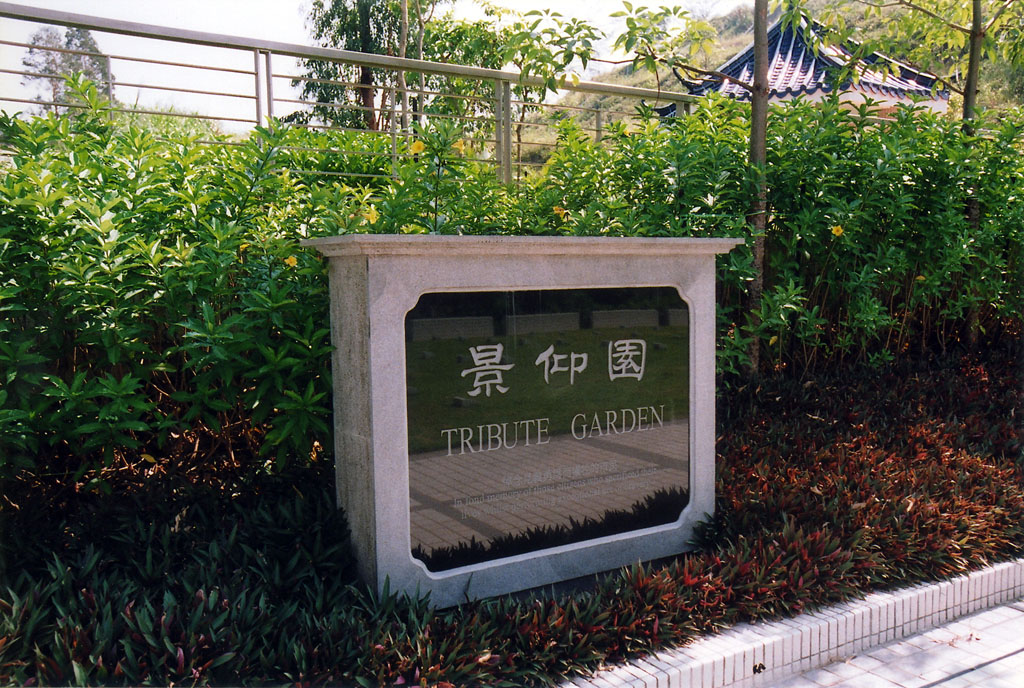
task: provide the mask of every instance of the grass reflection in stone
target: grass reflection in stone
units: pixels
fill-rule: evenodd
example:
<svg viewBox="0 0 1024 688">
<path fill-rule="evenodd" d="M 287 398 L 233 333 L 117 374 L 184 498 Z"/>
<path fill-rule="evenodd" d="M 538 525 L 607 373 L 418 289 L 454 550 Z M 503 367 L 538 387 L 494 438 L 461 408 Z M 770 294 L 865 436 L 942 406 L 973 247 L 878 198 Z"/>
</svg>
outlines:
<svg viewBox="0 0 1024 688">
<path fill-rule="evenodd" d="M 425 563 L 430 570 L 439 571 L 577 542 L 669 523 L 677 519 L 689 500 L 687 491 L 675 487 L 658 490 L 636 503 L 628 510 L 613 510 L 605 512 L 600 519 L 585 518 L 578 520 L 571 518 L 568 526 L 542 526 L 531 528 L 523 532 L 502 536 L 490 541 L 482 542 L 475 539 L 452 546 L 425 550 L 420 547 L 413 547 L 413 556 Z"/>
</svg>

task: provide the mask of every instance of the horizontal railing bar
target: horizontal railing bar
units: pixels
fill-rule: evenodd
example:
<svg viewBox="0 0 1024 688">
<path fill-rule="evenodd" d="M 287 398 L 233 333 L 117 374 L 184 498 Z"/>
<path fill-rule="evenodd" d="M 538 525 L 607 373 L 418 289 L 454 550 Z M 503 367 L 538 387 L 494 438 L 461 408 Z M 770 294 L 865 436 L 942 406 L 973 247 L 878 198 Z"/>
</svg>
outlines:
<svg viewBox="0 0 1024 688">
<path fill-rule="evenodd" d="M 475 101 L 485 103 L 493 103 L 494 98 L 486 96 L 479 96 L 460 94 L 441 92 L 443 91 L 423 90 L 412 87 L 407 87 L 403 89 L 396 86 L 395 89 L 398 93 L 406 93 L 412 95 L 429 95 L 441 97 Z"/>
<path fill-rule="evenodd" d="M 476 117 L 464 115 L 453 115 L 442 113 L 435 113 L 427 111 L 429 112 L 420 112 L 414 113 L 421 115 L 426 118 L 435 119 L 454 119 L 460 121 L 485 122 L 494 122 L 496 121 L 494 117 Z"/>
<path fill-rule="evenodd" d="M 512 99 L 510 104 L 539 108 L 547 108 L 557 110 L 579 110 L 594 111 L 594 108 L 589 108 L 581 106 L 575 106 L 552 103 L 537 103 Z"/>
<path fill-rule="evenodd" d="M 389 162 L 393 153 L 390 150 L 377 152 L 364 150 L 324 148 L 316 148 L 304 146 L 297 146 L 285 145 L 280 147 L 281 150 L 305 152 L 312 152 L 375 157 L 386 158 Z"/>
<path fill-rule="evenodd" d="M 248 143 L 244 141 L 228 141 L 224 140 L 222 141 L 214 140 L 196 139 L 195 142 L 200 144 L 207 145 L 238 146 L 244 146 Z M 156 137 L 161 140 L 173 143 L 179 143 L 179 141 L 164 137 Z"/>
<path fill-rule="evenodd" d="M 363 173 L 347 172 L 341 172 L 318 170 L 307 170 L 292 168 L 285 168 L 288 172 L 302 174 L 309 174 L 330 176 L 349 177 L 371 178 L 380 179 L 392 179 L 390 174 Z"/>
<path fill-rule="evenodd" d="M 298 99 L 275 98 L 275 103 L 282 103 L 308 105 L 318 107 L 325 107 L 337 109 L 379 113 L 392 111 L 392 107 L 369 107 L 352 103 L 321 102 Z M 460 121 L 483 122 L 494 122 L 494 117 L 475 117 L 464 115 L 451 115 L 442 113 L 418 112 L 417 114 L 427 118 L 452 119 Z M 390 133 L 382 130 L 381 133 Z"/>
<path fill-rule="evenodd" d="M 10 74 L 18 76 L 26 76 L 31 78 L 48 79 L 54 80 L 58 79 L 63 80 L 67 76 L 60 74 L 54 74 L 42 72 L 33 72 L 5 69 L 0 68 L 0 73 Z"/>
<path fill-rule="evenodd" d="M 194 139 L 195 143 L 206 145 L 235 146 L 244 146 L 248 143 L 244 141 L 211 140 L 199 139 Z M 182 141 L 161 135 L 154 135 L 155 139 L 162 142 L 174 144 L 180 144 Z"/>
<path fill-rule="evenodd" d="M 74 49 L 54 46 L 50 46 L 19 42 L 0 39 L 0 44 L 15 47 L 20 47 L 28 49 L 43 50 L 50 52 L 55 52 L 93 57 L 107 57 L 107 55 L 99 52 L 85 51 Z"/>
<path fill-rule="evenodd" d="M 493 97 L 467 95 L 428 90 L 421 90 L 407 87 L 406 89 L 396 88 L 399 93 L 407 93 L 411 95 L 430 95 L 439 97 L 473 101 L 483 103 L 493 103 Z"/>
<path fill-rule="evenodd" d="M 355 103 L 331 102 L 312 101 L 300 99 L 294 99 L 275 97 L 273 102 L 280 103 L 307 105 L 318 107 L 324 107 L 347 110 L 356 110 L 362 112 L 372 112 L 376 113 L 391 112 L 391 106 L 383 107 L 369 107 Z M 426 115 L 428 113 L 421 113 Z"/>
<path fill-rule="evenodd" d="M 544 122 L 529 121 L 523 120 L 525 121 L 514 121 L 512 124 L 513 127 L 533 127 L 550 128 L 554 128 L 551 124 Z"/>
<path fill-rule="evenodd" d="M 529 127 L 549 129 L 553 130 L 556 127 L 544 122 L 538 122 L 524 121 L 522 122 L 514 122 L 512 127 Z M 595 127 L 588 127 L 580 126 L 578 127 L 581 131 L 588 132 L 595 132 L 600 131 Z"/>
<path fill-rule="evenodd" d="M 222 97 L 243 98 L 241 99 L 255 100 L 256 96 L 252 94 L 247 94 L 223 92 L 200 90 L 190 89 L 179 87 L 164 86 L 132 83 L 128 82 L 115 81 L 110 84 L 113 86 L 123 86 L 133 88 L 179 92 L 200 95 L 206 95 Z"/>
<path fill-rule="evenodd" d="M 168 61 L 139 57 L 78 50 L 63 48 L 38 46 L 31 44 L 11 41 L 0 39 L 0 45 L 7 45 L 15 47 L 44 49 L 51 51 L 92 57 L 107 58 L 113 60 L 145 63 L 205 70 L 239 74 L 252 76 L 253 71 L 244 69 Z"/>
<path fill-rule="evenodd" d="M 291 76 L 279 75 L 275 74 L 275 78 L 287 78 L 296 81 L 328 85 L 341 86 L 351 88 L 364 88 L 390 90 L 393 86 L 380 84 L 364 84 L 340 80 L 311 77 Z"/>
<path fill-rule="evenodd" d="M 252 124 L 257 124 L 255 119 L 238 118 L 221 116 L 193 114 L 170 111 L 118 108 L 111 108 L 107 111 L 125 114 L 137 114 L 167 116 L 192 119 L 226 121 L 245 123 Z"/>
<path fill-rule="evenodd" d="M 336 149 L 324 149 L 304 147 L 288 146 L 281 146 L 280 150 L 338 154 L 356 156 L 366 158 L 379 158 L 388 162 L 392 159 L 393 153 L 389 151 L 385 152 L 360 151 L 356 150 Z M 463 161 L 493 164 L 494 160 L 490 158 L 460 157 L 459 159 Z M 397 157 L 409 159 L 421 154 L 398 153 Z"/>
<path fill-rule="evenodd" d="M 254 76 L 254 71 L 238 68 L 178 62 L 139 57 L 112 54 L 107 56 L 114 60 L 152 64 L 163 66 L 179 67 L 219 72 L 249 76 Z"/>
<path fill-rule="evenodd" d="M 391 136 L 391 132 L 387 130 L 372 130 L 349 127 L 343 127 L 335 125 L 320 125 L 304 123 L 289 123 L 289 127 L 295 127 L 309 129 L 319 131 L 337 131 L 344 132 Z"/>
<path fill-rule="evenodd" d="M 10 102 L 57 107 L 64 107 L 82 109 L 86 109 L 90 106 L 80 103 L 66 103 L 51 101 L 47 101 L 3 96 L 0 97 L 0 101 L 6 102 Z"/>
<path fill-rule="evenodd" d="M 63 25 L 153 39 L 251 51 L 256 50 L 307 59 L 325 59 L 344 63 L 365 65 L 387 69 L 516 82 L 532 86 L 545 86 L 545 80 L 535 76 L 524 77 L 515 72 L 434 62 L 336 49 L 297 45 L 282 42 L 252 39 L 91 16 L 75 13 L 32 7 L 0 1 L 0 16 L 21 20 Z M 671 102 L 698 102 L 700 97 L 688 94 L 588 81 L 581 81 L 562 89 L 583 92 L 627 95 Z"/>
<path fill-rule="evenodd" d="M 308 100 L 275 97 L 274 103 L 283 103 L 309 105 L 342 109 L 347 109 L 358 110 L 364 112 L 389 112 L 391 108 L 369 107 L 355 103 L 310 101 Z"/>
<path fill-rule="evenodd" d="M 429 95 L 488 103 L 493 101 L 492 97 L 447 93 L 440 91 L 426 90 L 410 87 L 404 89 L 392 84 L 362 84 L 362 83 L 295 75 L 274 73 L 273 78 L 288 79 L 294 81 L 343 86 L 351 88 L 370 88 L 391 91 L 413 95 Z"/>
</svg>

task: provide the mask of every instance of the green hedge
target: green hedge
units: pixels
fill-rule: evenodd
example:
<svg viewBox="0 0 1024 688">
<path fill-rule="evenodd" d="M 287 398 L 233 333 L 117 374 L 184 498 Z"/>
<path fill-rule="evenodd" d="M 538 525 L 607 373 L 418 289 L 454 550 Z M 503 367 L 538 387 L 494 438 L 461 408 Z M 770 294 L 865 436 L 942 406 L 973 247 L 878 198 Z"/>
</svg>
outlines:
<svg viewBox="0 0 1024 688">
<path fill-rule="evenodd" d="M 746 109 L 730 100 L 707 100 L 694 116 L 610 129 L 602 145 L 594 144 L 572 121 L 561 123 L 558 146 L 544 170 L 512 189 L 499 185 L 492 170 L 470 162 L 475 144 L 445 122 L 416 136 L 424 149 L 403 153 L 393 181 L 371 178 L 362 186 L 340 184 L 339 177 L 308 174 L 314 169 L 375 174 L 391 171 L 380 147 L 360 134 L 315 133 L 296 128 L 258 129 L 245 140 L 205 144 L 180 133 L 157 134 L 111 117 L 88 84 L 77 89 L 91 108 L 80 115 L 0 119 L 0 136 L 10 153 L 0 191 L 0 478 L 27 468 L 81 472 L 104 463 L 229 454 L 280 463 L 331 448 L 326 263 L 297 243 L 306 237 L 355 231 L 670 236 L 747 235 Z M 767 367 L 804 371 L 856 360 L 880 364 L 898 357 L 958 346 L 974 315 L 990 340 L 1018 331 L 1024 300 L 1021 253 L 1024 239 L 1024 163 L 1021 113 L 984 123 L 985 137 L 966 136 L 955 121 L 904 109 L 890 122 L 876 123 L 831 103 L 795 103 L 774 111 L 770 119 L 768 180 L 771 192 L 765 291 L 758 327 L 750 327 L 742 296 L 753 271 L 749 249 L 721 258 L 720 372 L 742 370 L 750 337 L 763 342 Z M 980 228 L 974 229 L 964 216 L 969 195 L 980 203 Z M 310 153 L 312 145 L 371 154 Z"/>
</svg>

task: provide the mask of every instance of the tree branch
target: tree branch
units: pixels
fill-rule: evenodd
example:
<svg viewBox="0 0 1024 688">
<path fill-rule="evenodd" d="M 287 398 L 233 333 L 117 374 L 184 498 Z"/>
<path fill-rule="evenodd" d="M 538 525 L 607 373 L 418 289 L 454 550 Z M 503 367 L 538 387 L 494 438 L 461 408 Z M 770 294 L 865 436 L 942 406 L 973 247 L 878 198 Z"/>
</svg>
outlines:
<svg viewBox="0 0 1024 688">
<path fill-rule="evenodd" d="M 724 73 L 716 70 L 707 70 L 687 65 L 678 65 L 679 69 L 699 75 L 704 75 L 720 79 L 734 84 L 749 92 L 753 93 L 753 85 Z M 677 67 L 673 65 L 673 70 Z"/>
<path fill-rule="evenodd" d="M 994 15 L 982 30 L 983 34 L 987 34 L 988 32 L 994 25 L 1006 10 L 1010 8 L 1017 0 L 1005 0 L 1004 4 L 999 9 L 995 11 Z"/>
<path fill-rule="evenodd" d="M 733 83 L 742 88 L 748 91 L 753 91 L 752 85 L 729 75 L 715 70 L 707 70 L 688 65 L 676 65 L 667 60 L 661 58 L 657 58 L 658 62 L 675 70 L 679 69 L 699 75 L 703 75 L 718 78 Z M 631 59 L 617 60 L 611 60 L 594 57 L 591 61 L 605 64 L 616 65 L 632 64 L 635 61 Z"/>
<path fill-rule="evenodd" d="M 890 2 L 874 2 L 870 0 L 856 0 L 861 4 L 880 9 L 891 7 L 905 7 L 922 13 L 942 23 L 950 29 L 969 35 L 971 31 L 970 29 L 950 21 L 938 14 L 909 0 L 893 0 Z M 1014 1 L 1015 0 L 1008 0 L 1007 4 Z"/>
</svg>

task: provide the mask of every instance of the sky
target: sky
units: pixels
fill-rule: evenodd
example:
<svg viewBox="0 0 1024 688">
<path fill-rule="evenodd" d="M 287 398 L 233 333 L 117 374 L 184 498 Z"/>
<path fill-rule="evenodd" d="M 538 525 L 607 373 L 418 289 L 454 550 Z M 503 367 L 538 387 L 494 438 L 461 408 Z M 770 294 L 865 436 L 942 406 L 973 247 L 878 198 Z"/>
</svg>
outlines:
<svg viewBox="0 0 1024 688">
<path fill-rule="evenodd" d="M 22 0 L 16 4 L 161 26 L 306 45 L 312 44 L 304 22 L 311 0 Z M 210 111 L 241 119 L 254 117 L 255 105 L 251 99 L 191 94 L 168 90 L 158 91 L 133 87 L 127 84 L 160 84 L 171 88 L 251 94 L 253 77 L 206 70 L 173 68 L 115 58 L 112 63 L 118 101 L 143 107 L 174 108 L 186 111 Z M 194 64 L 212 64 L 232 69 L 253 70 L 253 55 L 215 49 L 180 45 L 93 32 L 102 52 L 115 56 L 137 57 Z M 610 35 L 618 31 L 621 21 L 609 16 L 623 9 L 621 0 L 498 0 L 495 4 L 511 7 L 523 12 L 535 9 L 554 9 L 564 16 L 582 17 Z M 40 25 L 4 18 L 0 20 L 0 40 L 25 44 Z M 29 107 L 4 101 L 2 96 L 16 93 L 29 98 L 19 76 L 0 72 L 0 108 L 9 112 Z M 0 70 L 20 70 L 25 48 L 0 43 Z M 717 14 L 725 12 L 744 0 L 688 0 L 694 11 Z M 480 18 L 484 13 L 473 0 L 458 0 L 448 8 L 459 18 Z M 297 69 L 293 60 L 274 57 L 274 74 L 295 74 Z M 275 79 L 275 97 L 290 89 L 287 79 Z M 225 122 L 227 129 L 245 128 L 246 124 Z M 610 49 L 608 40 L 602 50 Z"/>
</svg>

